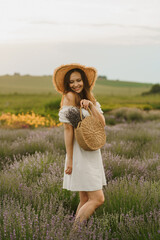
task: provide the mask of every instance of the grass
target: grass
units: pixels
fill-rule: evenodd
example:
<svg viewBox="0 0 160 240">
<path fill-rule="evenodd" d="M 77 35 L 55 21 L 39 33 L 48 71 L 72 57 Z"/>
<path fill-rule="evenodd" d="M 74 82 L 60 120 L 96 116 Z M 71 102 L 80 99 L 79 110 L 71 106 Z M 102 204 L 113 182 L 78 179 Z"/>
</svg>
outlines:
<svg viewBox="0 0 160 240">
<path fill-rule="evenodd" d="M 52 81 L 52 76 L 31 76 L 27 75 L 21 76 L 13 75 L 15 76 L 4 75 L 6 76 L 0 76 L 0 114 L 4 113 L 9 112 L 17 114 L 22 112 L 26 113 L 32 110 L 37 114 L 44 116 L 50 114 L 53 119 L 58 120 L 57 116 L 61 95 L 55 91 Z M 160 101 L 159 94 L 150 95 L 146 95 L 142 96 L 143 92 L 149 91 L 152 86 L 152 84 L 139 83 L 133 82 L 116 81 L 110 80 L 106 80 L 98 78 L 94 87 L 93 92 L 96 98 L 100 103 L 104 112 L 108 112 L 112 110 L 124 107 L 143 109 L 143 110 L 160 109 Z"/>
<path fill-rule="evenodd" d="M 7 95 L 0 95 L 0 114 L 9 112 L 17 114 L 20 113 L 24 112 L 25 113 L 33 111 L 37 114 L 39 114 L 43 116 L 47 116 L 47 114 L 49 114 L 56 120 L 57 120 L 57 116 L 58 110 L 60 106 L 59 104 L 60 102 L 60 95 L 48 94 L 9 94 Z M 124 97 L 120 96 L 107 96 L 107 94 L 105 95 L 97 95 L 96 98 L 100 103 L 104 112 L 108 112 L 112 110 L 124 107 L 144 109 L 144 110 L 159 109 L 160 107 L 160 102 L 159 97 L 158 95 L 145 97 L 147 96 L 135 96 L 131 97 L 125 96 Z"/>
<path fill-rule="evenodd" d="M 28 94 L 56 94 L 56 92 L 54 89 L 52 81 L 52 76 L 38 76 L 22 75 L 24 76 L 16 75 L 3 75 L 5 76 L 0 76 L 0 94 L 11 94 L 15 93 Z M 135 94 L 140 94 L 141 92 L 149 90 L 151 88 L 152 84 L 139 83 L 119 81 L 108 80 L 104 80 L 100 78 L 98 78 L 96 82 L 96 89 L 95 93 L 100 93 L 98 92 L 102 90 L 101 94 L 114 95 L 118 92 L 123 95 L 121 92 L 119 92 L 119 88 L 123 88 L 123 91 L 129 96 L 132 92 L 135 96 Z"/>
</svg>

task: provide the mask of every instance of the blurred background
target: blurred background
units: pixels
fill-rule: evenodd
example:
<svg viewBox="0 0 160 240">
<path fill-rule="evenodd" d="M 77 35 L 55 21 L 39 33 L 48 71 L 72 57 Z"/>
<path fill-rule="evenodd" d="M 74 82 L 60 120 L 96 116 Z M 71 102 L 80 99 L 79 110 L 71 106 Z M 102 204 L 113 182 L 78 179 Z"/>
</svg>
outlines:
<svg viewBox="0 0 160 240">
<path fill-rule="evenodd" d="M 114 0 L 110 1 L 102 0 L 83 0 L 79 1 L 67 0 L 27 0 L 0 0 L 0 98 L 0 114 L 9 112 L 15 114 L 33 111 L 38 114 L 45 116 L 49 114 L 56 120 L 61 96 L 54 89 L 52 82 L 52 75 L 55 68 L 60 65 L 71 63 L 79 63 L 89 66 L 94 66 L 98 71 L 98 78 L 94 90 L 95 97 L 100 101 L 104 113 L 108 113 L 113 110 L 123 107 L 147 110 L 160 109 L 160 102 L 159 98 L 160 86 L 160 70 L 159 66 L 160 52 L 160 13 L 159 15 L 160 3 L 158 0 Z"/>
</svg>

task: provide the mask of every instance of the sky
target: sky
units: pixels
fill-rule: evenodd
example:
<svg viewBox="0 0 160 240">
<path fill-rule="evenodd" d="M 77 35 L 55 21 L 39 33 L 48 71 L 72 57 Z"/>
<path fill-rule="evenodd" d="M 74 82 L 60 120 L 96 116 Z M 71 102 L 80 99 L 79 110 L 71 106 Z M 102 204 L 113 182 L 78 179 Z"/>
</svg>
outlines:
<svg viewBox="0 0 160 240">
<path fill-rule="evenodd" d="M 63 64 L 76 63 L 97 68 L 98 75 L 105 75 L 109 79 L 117 79 L 126 81 L 130 81 L 154 83 L 160 83 L 160 70 L 159 66 L 160 58 L 160 0 L 83 0 L 79 1 L 75 0 L 0 0 L 0 75 L 18 73 L 22 74 L 43 75 L 52 75 L 55 68 Z"/>
</svg>

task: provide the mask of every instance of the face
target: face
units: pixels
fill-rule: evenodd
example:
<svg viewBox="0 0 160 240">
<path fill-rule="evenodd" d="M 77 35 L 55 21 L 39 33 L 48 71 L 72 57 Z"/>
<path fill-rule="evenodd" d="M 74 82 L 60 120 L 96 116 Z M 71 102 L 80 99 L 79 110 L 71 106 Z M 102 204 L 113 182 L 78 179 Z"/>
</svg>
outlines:
<svg viewBox="0 0 160 240">
<path fill-rule="evenodd" d="M 80 93 L 83 89 L 83 81 L 81 77 L 81 74 L 78 72 L 73 72 L 70 76 L 70 78 L 69 85 L 72 90 L 77 93 Z"/>
</svg>

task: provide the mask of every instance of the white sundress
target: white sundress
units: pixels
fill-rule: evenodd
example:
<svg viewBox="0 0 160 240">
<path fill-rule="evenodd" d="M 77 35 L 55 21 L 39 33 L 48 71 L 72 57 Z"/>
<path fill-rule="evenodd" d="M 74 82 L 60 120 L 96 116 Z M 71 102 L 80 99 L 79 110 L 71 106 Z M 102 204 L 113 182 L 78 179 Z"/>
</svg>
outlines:
<svg viewBox="0 0 160 240">
<path fill-rule="evenodd" d="M 101 150 L 99 149 L 95 151 L 86 151 L 81 148 L 76 140 L 74 135 L 73 148 L 73 162 L 72 171 L 71 175 L 66 174 L 65 172 L 67 161 L 67 154 L 66 152 L 65 163 L 64 171 L 63 184 L 63 189 L 66 189 L 72 191 L 94 191 L 99 190 L 103 188 L 103 185 L 106 185 L 106 178 L 105 176 L 103 163 L 101 154 Z M 73 108 L 73 106 L 64 106 L 60 109 L 59 114 L 59 121 L 63 123 L 70 123 L 66 116 L 67 111 L 69 108 Z M 89 112 L 83 108 L 82 107 L 82 112 L 84 116 L 84 117 L 89 116 Z M 103 112 L 99 103 L 100 102 L 96 102 L 96 106 L 100 113 L 104 113 Z"/>
</svg>

